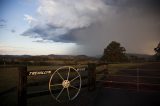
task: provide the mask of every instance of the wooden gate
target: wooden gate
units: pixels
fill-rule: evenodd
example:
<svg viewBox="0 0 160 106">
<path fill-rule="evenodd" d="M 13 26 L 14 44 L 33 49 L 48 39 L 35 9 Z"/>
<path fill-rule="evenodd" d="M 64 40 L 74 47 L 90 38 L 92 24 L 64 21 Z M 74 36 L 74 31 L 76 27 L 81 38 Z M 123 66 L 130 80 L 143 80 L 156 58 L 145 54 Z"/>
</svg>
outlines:
<svg viewBox="0 0 160 106">
<path fill-rule="evenodd" d="M 51 92 L 48 90 L 43 91 L 39 91 L 33 92 L 29 94 L 27 93 L 28 77 L 31 76 L 36 77 L 38 76 L 51 75 L 53 74 L 55 70 L 45 69 L 41 70 L 37 69 L 36 71 L 29 71 L 27 66 L 19 66 L 18 71 L 19 69 L 19 76 L 18 93 L 18 106 L 27 106 L 27 98 L 37 97 L 40 96 L 45 95 L 49 95 Z M 80 72 L 81 78 L 83 80 L 87 79 L 87 83 L 82 84 L 81 86 L 82 88 L 87 87 L 88 87 L 88 90 L 91 91 L 95 89 L 95 84 L 96 78 L 95 74 L 94 74 L 96 70 L 94 69 L 96 68 L 94 64 L 93 63 L 89 63 L 89 64 L 84 66 L 80 68 L 77 67 L 76 70 Z M 61 94 L 62 90 L 57 90 L 53 92 L 60 92 Z M 61 67 L 60 65 L 59 67 Z M 68 73 L 67 71 L 66 73 Z"/>
</svg>

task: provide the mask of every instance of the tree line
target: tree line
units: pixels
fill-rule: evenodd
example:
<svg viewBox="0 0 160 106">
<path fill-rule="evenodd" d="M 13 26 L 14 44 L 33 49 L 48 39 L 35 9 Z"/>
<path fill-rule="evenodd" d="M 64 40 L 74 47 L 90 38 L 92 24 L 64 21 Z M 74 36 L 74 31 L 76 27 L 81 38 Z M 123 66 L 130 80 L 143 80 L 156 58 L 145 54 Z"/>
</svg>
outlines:
<svg viewBox="0 0 160 106">
<path fill-rule="evenodd" d="M 112 62 L 116 63 L 121 62 L 128 62 L 132 61 L 135 62 L 146 61 L 145 58 L 139 57 L 135 55 L 132 55 L 130 56 L 126 54 L 126 49 L 123 47 L 122 47 L 120 43 L 115 41 L 112 41 L 104 50 L 103 54 L 101 58 L 102 61 L 114 63 Z M 160 42 L 156 48 L 154 48 L 155 54 L 153 57 L 155 57 L 155 59 L 156 61 L 160 61 Z"/>
<path fill-rule="evenodd" d="M 157 61 L 160 61 L 160 41 L 158 45 L 155 49 L 154 47 L 154 51 L 157 53 L 155 53 L 155 57 Z"/>
</svg>

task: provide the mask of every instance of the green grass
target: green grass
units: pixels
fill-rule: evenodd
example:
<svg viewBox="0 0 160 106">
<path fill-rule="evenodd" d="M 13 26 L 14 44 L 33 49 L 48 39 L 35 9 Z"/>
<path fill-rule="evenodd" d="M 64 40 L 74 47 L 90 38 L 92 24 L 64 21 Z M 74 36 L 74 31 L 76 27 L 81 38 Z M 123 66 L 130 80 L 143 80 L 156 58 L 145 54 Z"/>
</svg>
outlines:
<svg viewBox="0 0 160 106">
<path fill-rule="evenodd" d="M 145 65 L 147 63 L 122 63 L 118 64 L 109 64 L 108 66 L 109 74 L 114 75 L 112 74 L 116 74 L 119 70 L 123 69 L 127 69 L 136 68 L 142 65 Z"/>
<path fill-rule="evenodd" d="M 4 91 L 12 87 L 13 87 L 17 86 L 18 80 L 18 72 L 16 68 L 9 68 L 5 69 L 0 69 L 0 92 Z"/>
<path fill-rule="evenodd" d="M 14 90 L 5 94 L 1 95 L 0 96 L 0 101 L 1 99 L 0 106 L 17 106 L 17 92 L 16 88 L 14 87 L 17 87 L 18 81 L 18 72 L 16 68 L 8 68 L 4 69 L 0 68 L 0 93 L 2 93 L 12 88 L 15 88 Z"/>
</svg>

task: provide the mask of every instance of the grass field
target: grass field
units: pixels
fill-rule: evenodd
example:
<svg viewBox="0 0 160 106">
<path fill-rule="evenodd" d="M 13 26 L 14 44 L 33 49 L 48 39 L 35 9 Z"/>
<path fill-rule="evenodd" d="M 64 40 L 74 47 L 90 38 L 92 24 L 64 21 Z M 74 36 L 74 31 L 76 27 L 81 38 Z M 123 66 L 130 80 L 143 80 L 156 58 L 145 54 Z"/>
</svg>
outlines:
<svg viewBox="0 0 160 106">
<path fill-rule="evenodd" d="M 108 68 L 109 72 L 109 74 L 113 75 L 117 73 L 119 70 L 124 69 L 128 69 L 137 68 L 143 65 L 147 64 L 149 63 L 125 63 L 121 64 L 109 64 Z"/>
<path fill-rule="evenodd" d="M 0 106 L 16 106 L 17 104 L 17 92 L 16 88 L 18 81 L 18 72 L 17 68 L 0 68 L 0 97 L 1 103 L 0 101 Z M 114 75 L 118 74 L 120 70 L 125 69 L 139 68 L 143 68 L 147 67 L 147 69 L 160 69 L 157 64 L 155 67 L 154 64 L 156 63 L 125 63 L 121 64 L 109 64 L 108 67 L 109 73 L 110 75 Z M 28 82 L 30 87 L 28 87 L 28 91 L 31 92 L 39 90 L 44 90 L 48 89 L 48 83 L 50 76 L 51 75 L 47 75 L 45 76 L 33 77 L 35 76 L 28 77 Z M 60 66 L 30 66 L 32 67 L 28 67 L 29 72 L 30 71 L 37 70 L 50 69 L 54 69 L 54 70 L 58 68 Z M 44 99 L 45 95 L 44 97 L 40 97 L 31 99 L 29 99 L 29 106 L 35 106 L 34 102 L 32 105 L 32 101 L 40 101 L 38 100 L 49 101 L 47 100 L 51 101 L 51 96 L 49 95 L 45 97 L 49 99 Z M 86 80 L 83 82 L 81 83 L 85 83 L 87 82 Z M 34 84 L 37 84 L 36 87 Z M 84 67 L 83 65 L 82 67 Z M 98 69 L 97 71 L 99 71 Z M 32 84 L 33 83 L 33 86 Z"/>
</svg>

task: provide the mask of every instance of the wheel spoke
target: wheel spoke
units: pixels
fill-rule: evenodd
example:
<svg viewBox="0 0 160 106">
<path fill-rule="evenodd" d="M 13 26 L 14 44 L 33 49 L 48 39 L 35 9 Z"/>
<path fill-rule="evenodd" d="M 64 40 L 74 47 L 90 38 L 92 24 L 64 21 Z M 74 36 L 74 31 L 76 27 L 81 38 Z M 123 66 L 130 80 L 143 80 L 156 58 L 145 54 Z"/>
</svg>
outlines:
<svg viewBox="0 0 160 106">
<path fill-rule="evenodd" d="M 67 92 L 69 100 L 70 100 L 70 98 L 69 89 L 67 87 Z"/>
<path fill-rule="evenodd" d="M 78 78 L 79 76 L 80 78 L 79 74 L 78 76 L 71 80 L 70 82 L 71 82 Z"/>
<path fill-rule="evenodd" d="M 55 85 L 50 85 L 51 87 L 54 86 L 59 86 L 63 84 L 53 84 Z"/>
<path fill-rule="evenodd" d="M 62 99 L 64 95 L 62 94 L 65 93 L 66 95 L 66 100 L 69 101 L 75 99 L 79 93 L 81 88 L 81 75 L 79 73 L 74 67 L 70 66 L 65 66 L 58 68 L 51 76 L 49 82 L 49 90 L 53 99 L 57 100 L 59 102 L 63 102 L 63 99 Z M 51 82 L 55 79 L 52 78 L 55 78 L 53 77 L 58 78 L 55 83 Z M 55 94 L 54 94 L 53 89 L 55 89 L 59 92 Z M 72 96 L 72 91 L 71 90 L 77 94 L 73 95 Z M 73 76 L 72 75 L 72 71 L 74 71 Z M 64 73 L 62 72 L 63 70 L 64 72 Z M 66 93 L 67 90 L 67 95 Z M 66 92 L 65 90 L 66 88 Z"/>
<path fill-rule="evenodd" d="M 70 66 L 69 69 L 67 77 L 67 81 L 68 80 L 70 72 Z"/>
<path fill-rule="evenodd" d="M 60 92 L 56 98 L 57 100 L 63 91 L 65 89 L 63 88 Z"/>
<path fill-rule="evenodd" d="M 79 90 L 80 89 L 74 86 L 71 85 L 69 86 L 75 89 Z"/>
<path fill-rule="evenodd" d="M 60 76 L 63 81 L 64 79 L 58 71 L 57 72 L 59 76 Z"/>
</svg>

